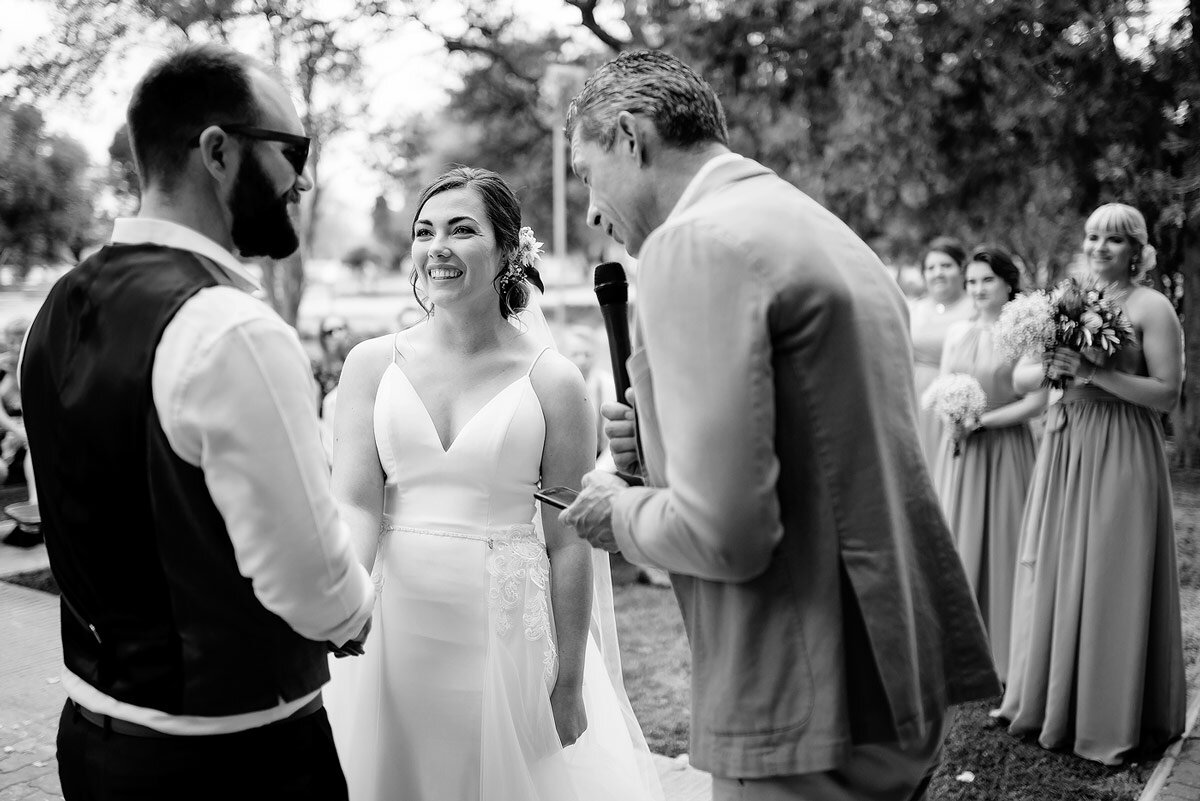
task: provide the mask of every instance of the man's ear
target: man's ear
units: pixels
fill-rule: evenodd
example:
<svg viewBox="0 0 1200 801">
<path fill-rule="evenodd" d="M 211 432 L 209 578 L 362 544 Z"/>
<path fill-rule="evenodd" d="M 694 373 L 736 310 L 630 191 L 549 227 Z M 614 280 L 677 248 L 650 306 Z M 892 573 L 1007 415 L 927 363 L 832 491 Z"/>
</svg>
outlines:
<svg viewBox="0 0 1200 801">
<path fill-rule="evenodd" d="M 640 167 L 648 166 L 656 132 L 652 123 L 627 111 L 620 111 L 617 116 L 614 149 L 623 155 L 630 155 Z"/>
<path fill-rule="evenodd" d="M 238 152 L 234 147 L 232 138 L 219 127 L 214 125 L 205 129 L 199 136 L 199 149 L 202 162 L 206 170 L 220 183 L 225 183 L 236 173 Z"/>
</svg>

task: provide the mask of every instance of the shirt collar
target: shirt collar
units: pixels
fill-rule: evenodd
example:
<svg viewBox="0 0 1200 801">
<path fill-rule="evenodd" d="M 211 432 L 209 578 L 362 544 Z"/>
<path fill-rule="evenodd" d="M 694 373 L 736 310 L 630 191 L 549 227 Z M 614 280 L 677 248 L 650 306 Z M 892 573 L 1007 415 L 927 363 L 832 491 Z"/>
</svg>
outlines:
<svg viewBox="0 0 1200 801">
<path fill-rule="evenodd" d="M 193 252 L 215 262 L 239 289 L 252 293 L 261 292 L 261 285 L 239 261 L 225 248 L 192 228 L 166 220 L 139 217 L 135 218 L 119 218 L 115 220 L 110 241 L 114 244 L 153 244 Z"/>
<path fill-rule="evenodd" d="M 704 180 L 718 167 L 743 159 L 739 153 L 727 152 L 713 157 L 703 164 L 685 188 L 683 192 L 667 218 L 668 220 L 677 215 L 692 202 Z"/>
</svg>

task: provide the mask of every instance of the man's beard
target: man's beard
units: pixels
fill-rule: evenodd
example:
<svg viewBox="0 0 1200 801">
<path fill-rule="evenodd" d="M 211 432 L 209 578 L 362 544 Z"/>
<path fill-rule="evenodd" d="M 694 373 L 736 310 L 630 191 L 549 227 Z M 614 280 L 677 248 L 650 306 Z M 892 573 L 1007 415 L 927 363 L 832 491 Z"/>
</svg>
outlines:
<svg viewBox="0 0 1200 801">
<path fill-rule="evenodd" d="M 286 257 L 297 251 L 299 243 L 298 235 L 289 215 L 288 200 L 293 191 L 292 187 L 280 195 L 275 195 L 269 180 L 258 159 L 252 155 L 242 161 L 233 191 L 231 212 L 233 216 L 231 235 L 234 245 L 243 257 L 266 256 L 276 260 Z"/>
</svg>

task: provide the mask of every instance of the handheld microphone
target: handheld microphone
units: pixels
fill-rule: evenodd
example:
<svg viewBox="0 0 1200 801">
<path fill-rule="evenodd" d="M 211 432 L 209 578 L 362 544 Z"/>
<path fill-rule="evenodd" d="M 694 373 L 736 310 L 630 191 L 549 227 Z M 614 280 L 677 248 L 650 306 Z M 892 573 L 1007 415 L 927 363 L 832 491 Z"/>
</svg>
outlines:
<svg viewBox="0 0 1200 801">
<path fill-rule="evenodd" d="M 599 304 L 606 330 L 617 398 L 619 402 L 626 403 L 626 391 L 631 387 L 626 362 L 631 353 L 627 308 L 628 296 L 628 284 L 623 266 L 616 262 L 607 262 L 596 266 L 594 274 L 594 288 Z"/>
<path fill-rule="evenodd" d="M 615 262 L 607 262 L 596 266 L 594 274 L 594 288 L 605 325 L 608 340 L 617 400 L 627 404 L 626 393 L 631 386 L 626 363 L 631 354 L 631 348 L 627 310 L 628 294 L 628 284 L 623 266 Z M 628 484 L 636 486 L 645 484 L 641 477 L 617 471 L 617 475 Z"/>
</svg>

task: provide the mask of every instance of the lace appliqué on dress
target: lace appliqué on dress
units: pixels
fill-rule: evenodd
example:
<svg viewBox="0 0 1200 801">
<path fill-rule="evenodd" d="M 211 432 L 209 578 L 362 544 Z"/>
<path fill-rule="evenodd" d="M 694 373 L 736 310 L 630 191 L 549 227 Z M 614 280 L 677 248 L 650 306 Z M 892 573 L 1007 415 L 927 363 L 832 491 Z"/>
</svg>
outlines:
<svg viewBox="0 0 1200 801">
<path fill-rule="evenodd" d="M 557 652 L 552 631 L 547 593 L 549 586 L 549 562 L 544 546 L 537 537 L 520 536 L 509 539 L 495 539 L 492 553 L 487 562 L 487 569 L 493 581 L 489 593 L 489 605 L 495 614 L 496 635 L 506 637 L 514 628 L 514 614 L 519 606 L 525 639 L 532 643 L 544 640 L 543 670 L 548 683 L 554 676 L 557 664 Z"/>
</svg>

